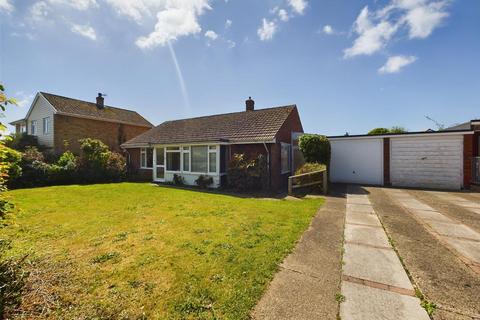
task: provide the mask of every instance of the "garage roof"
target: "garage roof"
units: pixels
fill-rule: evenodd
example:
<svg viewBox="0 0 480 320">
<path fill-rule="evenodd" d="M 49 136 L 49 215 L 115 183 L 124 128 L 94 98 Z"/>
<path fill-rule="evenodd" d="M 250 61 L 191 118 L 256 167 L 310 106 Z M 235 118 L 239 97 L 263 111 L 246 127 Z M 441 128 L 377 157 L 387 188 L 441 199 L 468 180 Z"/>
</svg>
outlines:
<svg viewBox="0 0 480 320">
<path fill-rule="evenodd" d="M 449 131 L 424 131 L 414 132 L 396 133 L 392 133 L 377 135 L 370 135 L 366 134 L 358 135 L 353 135 L 331 136 L 326 137 L 332 139 L 337 139 L 360 138 L 373 138 L 396 137 L 406 136 L 419 135 L 441 135 L 464 134 L 472 134 L 475 132 L 471 130 L 451 130 Z"/>
</svg>

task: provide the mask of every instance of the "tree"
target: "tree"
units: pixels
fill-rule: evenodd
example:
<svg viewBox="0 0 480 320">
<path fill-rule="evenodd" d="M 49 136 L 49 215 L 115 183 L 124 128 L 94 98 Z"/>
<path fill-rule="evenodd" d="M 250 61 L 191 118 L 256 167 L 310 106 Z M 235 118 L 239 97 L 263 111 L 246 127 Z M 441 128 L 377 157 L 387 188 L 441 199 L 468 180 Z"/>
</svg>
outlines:
<svg viewBox="0 0 480 320">
<path fill-rule="evenodd" d="M 377 128 L 373 129 L 368 132 L 368 135 L 379 135 L 388 134 L 403 133 L 408 132 L 404 127 L 398 126 L 394 126 L 389 129 L 387 128 Z"/>
<path fill-rule="evenodd" d="M 330 143 L 327 137 L 325 136 L 313 134 L 305 134 L 299 137 L 299 148 L 303 154 L 306 162 L 319 163 L 327 165 L 327 168 L 330 161 L 331 148 Z"/>
<path fill-rule="evenodd" d="M 390 133 L 405 133 L 409 131 L 403 127 L 399 126 L 394 126 L 390 129 Z"/>
<path fill-rule="evenodd" d="M 370 130 L 368 133 L 368 135 L 379 135 L 386 134 L 390 133 L 390 130 L 387 128 L 377 128 Z"/>
</svg>

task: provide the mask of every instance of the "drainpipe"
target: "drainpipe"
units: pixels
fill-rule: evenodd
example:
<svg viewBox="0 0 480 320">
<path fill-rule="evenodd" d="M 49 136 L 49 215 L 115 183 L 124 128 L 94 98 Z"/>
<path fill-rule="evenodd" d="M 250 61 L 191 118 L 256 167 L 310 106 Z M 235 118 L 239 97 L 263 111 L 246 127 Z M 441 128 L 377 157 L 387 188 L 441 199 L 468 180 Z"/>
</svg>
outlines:
<svg viewBox="0 0 480 320">
<path fill-rule="evenodd" d="M 268 181 L 268 188 L 271 189 L 271 180 L 270 163 L 270 153 L 268 148 L 266 144 L 266 142 L 263 142 L 264 147 L 267 153 L 267 163 Z"/>
</svg>

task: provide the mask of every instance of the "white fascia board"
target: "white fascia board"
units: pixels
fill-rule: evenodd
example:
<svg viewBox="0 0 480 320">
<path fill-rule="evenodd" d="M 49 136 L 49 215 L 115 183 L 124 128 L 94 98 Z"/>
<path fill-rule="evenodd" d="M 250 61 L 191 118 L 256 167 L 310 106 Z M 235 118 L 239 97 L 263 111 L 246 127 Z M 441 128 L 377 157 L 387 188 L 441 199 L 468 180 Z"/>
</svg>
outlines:
<svg viewBox="0 0 480 320">
<path fill-rule="evenodd" d="M 327 138 L 331 141 L 355 140 L 372 139 L 395 138 L 421 137 L 435 137 L 439 136 L 462 135 L 469 135 L 474 134 L 474 131 L 462 131 L 460 132 L 448 132 L 426 133 L 407 134 L 389 135 L 378 135 L 350 137 L 347 136 L 343 137 Z"/>
</svg>

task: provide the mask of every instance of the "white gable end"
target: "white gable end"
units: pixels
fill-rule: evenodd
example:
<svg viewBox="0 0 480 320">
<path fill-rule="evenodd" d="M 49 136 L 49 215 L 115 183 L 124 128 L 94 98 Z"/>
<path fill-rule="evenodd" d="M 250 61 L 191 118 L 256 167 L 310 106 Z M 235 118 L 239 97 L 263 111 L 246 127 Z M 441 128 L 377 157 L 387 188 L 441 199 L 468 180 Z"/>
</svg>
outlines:
<svg viewBox="0 0 480 320">
<path fill-rule="evenodd" d="M 33 102 L 27 114 L 26 118 L 27 122 L 28 134 L 37 136 L 39 144 L 52 148 L 54 147 L 54 116 L 55 110 L 45 97 L 39 93 L 38 93 Z"/>
</svg>

